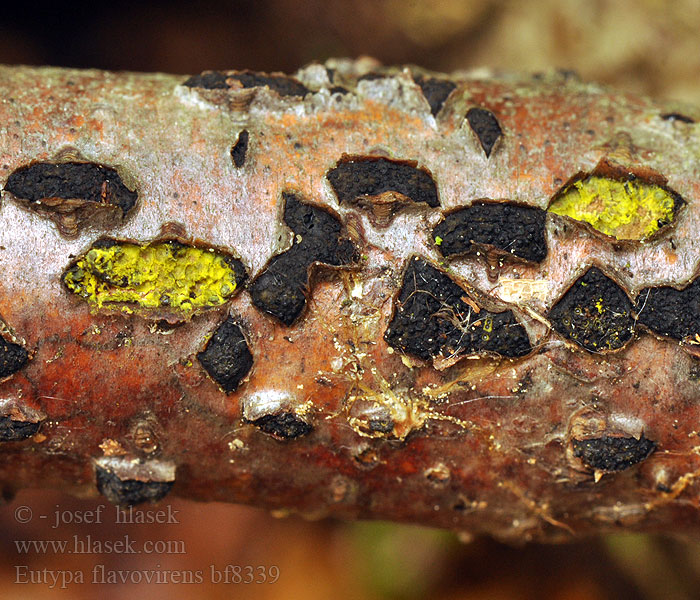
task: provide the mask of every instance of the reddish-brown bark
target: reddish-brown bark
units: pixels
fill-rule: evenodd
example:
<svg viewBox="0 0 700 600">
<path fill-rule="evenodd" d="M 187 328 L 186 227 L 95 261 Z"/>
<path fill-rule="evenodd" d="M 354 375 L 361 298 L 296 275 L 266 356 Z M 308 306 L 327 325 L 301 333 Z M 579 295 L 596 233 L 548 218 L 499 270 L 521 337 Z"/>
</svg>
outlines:
<svg viewBox="0 0 700 600">
<path fill-rule="evenodd" d="M 7 67 L 0 69 L 0 176 L 4 184 L 15 170 L 35 162 L 90 162 L 116 169 L 125 186 L 138 193 L 137 205 L 122 219 L 80 219 L 63 228 L 6 190 L 0 212 L 0 314 L 5 342 L 25 347 L 30 360 L 0 383 L 5 423 L 42 422 L 34 436 L 0 445 L 0 479 L 7 492 L 30 485 L 93 495 L 100 476 L 157 485 L 175 480 L 171 493 L 190 498 L 247 503 L 308 514 L 408 521 L 516 540 L 561 538 L 617 528 L 690 532 L 700 529 L 698 512 L 700 372 L 690 339 L 683 344 L 634 324 L 633 338 L 620 349 L 588 351 L 552 330 L 547 317 L 552 307 L 590 266 L 597 266 L 635 302 L 643 289 L 663 285 L 682 286 L 694 278 L 700 254 L 698 139 L 692 111 L 669 119 L 678 109 L 557 76 L 487 80 L 456 73 L 456 88 L 434 112 L 409 70 L 386 71 L 386 77 L 358 79 L 372 64 L 339 62 L 332 83 L 325 68 L 317 64 L 296 74 L 310 92 L 299 96 L 280 94 L 264 84 L 239 90 L 234 76 L 220 90 L 183 86 L 186 77 Z M 283 218 L 284 192 L 342 221 L 339 243 L 354 243 L 355 255 L 339 254 L 334 266 L 313 263 L 303 312 L 290 326 L 254 306 L 248 287 L 220 306 L 191 315 L 164 305 L 158 309 L 97 309 L 68 290 L 61 277 L 101 237 L 146 243 L 159 237 L 226 251 L 240 258 L 252 282 L 281 251 L 315 241 L 313 232 L 292 235 Z M 646 242 L 619 242 L 564 217 L 546 216 L 547 255 L 540 264 L 488 251 L 443 258 L 430 232 L 446 212 L 484 198 L 546 208 L 553 195 L 578 172 L 591 172 L 605 158 L 629 172 L 660 174 L 685 203 L 673 223 Z M 465 289 L 465 301 L 477 312 L 511 310 L 526 332 L 533 349 L 517 359 L 481 351 L 421 361 L 384 341 L 410 257 L 419 255 Z M 437 208 L 395 192 L 340 203 L 327 175 L 338 163 L 360 157 L 385 157 L 429 172 L 441 203 Z M 227 393 L 208 375 L 197 356 L 229 314 L 246 338 L 254 366 L 236 389 Z M 485 146 L 464 116 L 474 106 L 495 114 L 502 134 Z M 604 444 L 607 462 L 586 455 L 582 443 Z M 248 147 L 231 154 L 245 129 Z"/>
</svg>

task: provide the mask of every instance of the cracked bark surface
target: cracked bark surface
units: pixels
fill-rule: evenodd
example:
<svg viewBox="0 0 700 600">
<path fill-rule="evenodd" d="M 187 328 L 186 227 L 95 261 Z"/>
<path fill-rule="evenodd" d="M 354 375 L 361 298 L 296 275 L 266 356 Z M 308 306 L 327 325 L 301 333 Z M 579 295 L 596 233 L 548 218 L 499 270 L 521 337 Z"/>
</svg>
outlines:
<svg viewBox="0 0 700 600">
<path fill-rule="evenodd" d="M 109 475 L 109 500 L 128 503 L 172 494 L 195 499 L 237 502 L 319 516 L 393 519 L 513 540 L 556 540 L 612 529 L 698 532 L 700 378 L 693 297 L 678 303 L 684 327 L 665 328 L 652 318 L 637 319 L 650 288 L 679 290 L 695 279 L 700 259 L 699 111 L 665 105 L 554 74 L 535 78 L 429 74 L 407 69 L 383 69 L 368 60 L 308 66 L 293 76 L 302 96 L 283 95 L 265 85 L 242 87 L 241 80 L 265 83 L 263 78 L 214 76 L 215 89 L 185 85 L 187 77 L 19 67 L 0 67 L 0 181 L 33 163 L 92 163 L 114 171 L 138 200 L 121 219 L 90 219 L 92 203 L 109 202 L 108 186 L 91 199 L 46 197 L 38 208 L 5 190 L 0 211 L 0 317 L 2 321 L 0 482 L 7 493 L 25 487 L 55 488 L 80 495 L 97 494 L 97 473 Z M 641 240 L 618 240 L 572 218 L 548 213 L 544 223 L 547 254 L 541 262 L 525 261 L 481 240 L 472 251 L 444 257 L 432 232 L 447 214 L 483 200 L 547 209 L 552 199 L 578 174 L 599 172 L 601 163 L 673 191 L 683 200 L 670 223 L 659 223 L 659 233 Z M 232 267 L 237 285 L 213 302 L 182 308 L 164 291 L 159 304 L 91 303 L 65 287 L 65 271 L 95 246 L 103 251 L 161 239 L 176 258 L 180 248 L 212 248 L 241 262 L 248 277 Z M 419 317 L 489 336 L 483 315 L 510 311 L 527 333 L 533 351 L 514 359 L 489 351 L 466 354 L 456 348 L 424 361 L 389 345 L 384 334 L 399 306 L 403 274 L 417 255 L 465 290 L 459 304 Z M 549 323 L 551 308 L 594 266 L 627 301 L 633 334 L 612 349 L 581 346 Z M 415 201 L 407 187 L 340 203 L 327 177 L 343 156 L 383 158 L 414 165 L 434 178 L 440 205 Z M 279 278 L 304 311 L 289 325 L 254 306 L 247 288 L 277 255 L 317 257 L 298 277 L 298 288 Z M 227 393 L 196 357 L 229 318 L 249 349 L 253 365 Z M 493 113 L 502 132 L 488 154 L 465 115 L 475 107 Z M 456 84 L 437 112 L 421 91 L 421 75 Z M 598 329 L 608 327 L 606 297 L 578 307 Z M 300 198 L 305 230 L 284 222 L 284 193 Z M 119 291 L 127 284 L 110 262 L 97 279 Z M 136 287 L 158 267 L 139 264 Z M 238 333 L 234 343 L 218 343 L 229 352 L 243 347 Z M 204 276 L 184 275 L 197 291 Z M 668 337 L 670 331 L 683 330 L 683 339 Z"/>
</svg>

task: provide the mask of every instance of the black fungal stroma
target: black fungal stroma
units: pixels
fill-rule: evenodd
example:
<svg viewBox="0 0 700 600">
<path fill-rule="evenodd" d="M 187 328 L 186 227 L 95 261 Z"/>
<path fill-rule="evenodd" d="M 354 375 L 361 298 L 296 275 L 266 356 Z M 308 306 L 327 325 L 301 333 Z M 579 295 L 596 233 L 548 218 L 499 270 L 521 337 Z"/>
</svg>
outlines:
<svg viewBox="0 0 700 600">
<path fill-rule="evenodd" d="M 467 113 L 466 118 L 471 128 L 477 136 L 487 158 L 490 156 L 497 141 L 502 135 L 502 130 L 498 121 L 494 114 L 490 111 L 482 108 L 472 108 Z"/>
<path fill-rule="evenodd" d="M 231 156 L 235 167 L 239 168 L 243 166 L 245 162 L 249 139 L 249 133 L 246 129 L 239 133 L 238 138 L 231 150 Z"/>
<path fill-rule="evenodd" d="M 700 335 L 700 278 L 696 278 L 681 291 L 671 287 L 663 287 L 647 288 L 641 291 L 637 299 L 635 309 L 639 323 L 658 334 L 668 336 L 681 341 L 689 338 L 696 342 L 696 336 Z"/>
<path fill-rule="evenodd" d="M 324 209 L 301 202 L 294 194 L 284 192 L 284 221 L 295 234 L 293 244 L 289 250 L 273 257 L 269 262 L 265 270 L 252 282 L 249 290 L 253 304 L 258 308 L 274 316 L 286 325 L 291 325 L 301 314 L 306 304 L 306 295 L 309 284 L 309 267 L 314 263 L 335 266 L 349 265 L 355 260 L 356 250 L 353 244 L 348 240 L 341 239 L 341 223 L 337 218 Z"/>
<path fill-rule="evenodd" d="M 34 422 L 14 420 L 8 416 L 2 416 L 0 419 L 0 442 L 20 441 L 31 437 L 37 433 L 41 424 L 40 421 Z"/>
<path fill-rule="evenodd" d="M 476 202 L 470 206 L 450 213 L 433 229 L 433 237 L 441 253 L 446 256 L 470 253 L 474 248 L 474 244 L 486 245 L 529 261 L 540 262 L 547 256 L 547 249 L 545 235 L 545 227 L 546 211 L 535 207 L 524 206 L 507 202 Z"/>
<path fill-rule="evenodd" d="M 266 415 L 251 421 L 257 428 L 266 433 L 280 439 L 292 439 L 309 434 L 313 428 L 310 424 L 293 413 L 289 412 L 284 412 L 274 415 Z"/>
<path fill-rule="evenodd" d="M 62 163 L 34 163 L 16 170 L 10 175 L 4 189 L 18 198 L 32 202 L 55 198 L 64 199 L 77 199 L 89 202 L 113 205 L 121 209 L 123 216 L 136 204 L 137 194 L 126 187 L 118 174 L 114 169 L 93 163 L 72 162 Z"/>
<path fill-rule="evenodd" d="M 235 391 L 243 378 L 247 375 L 253 364 L 253 359 L 245 338 L 240 328 L 232 318 L 228 318 L 214 333 L 203 351 L 197 354 L 197 359 L 207 372 L 221 387 L 227 393 Z"/>
<path fill-rule="evenodd" d="M 694 119 L 690 117 L 676 112 L 671 113 L 664 113 L 660 115 L 661 119 L 673 122 L 677 122 L 676 121 L 688 124 L 696 123 Z"/>
<path fill-rule="evenodd" d="M 551 310 L 548 316 L 555 330 L 589 351 L 598 352 L 618 349 L 625 345 L 632 337 L 634 332 L 634 321 L 631 315 L 632 304 L 623 289 L 596 267 L 592 267 L 580 278 L 572 286 Z"/>
<path fill-rule="evenodd" d="M 28 362 L 28 353 L 23 347 L 15 343 L 7 341 L 0 335 L 0 379 L 10 376 L 20 370 Z"/>
<path fill-rule="evenodd" d="M 199 75 L 193 76 L 186 80 L 183 85 L 189 87 L 207 89 L 230 89 L 236 86 L 230 82 L 236 81 L 243 88 L 267 87 L 281 96 L 293 96 L 302 98 L 311 91 L 299 81 L 289 76 L 283 75 L 259 73 L 248 71 L 230 71 L 226 72 L 216 71 L 206 71 Z"/>
<path fill-rule="evenodd" d="M 359 198 L 377 196 L 387 192 L 396 192 L 417 203 L 425 203 L 431 207 L 437 207 L 439 203 L 436 185 L 430 173 L 425 169 L 417 167 L 415 163 L 375 157 L 350 156 L 342 158 L 335 167 L 328 172 L 327 177 L 340 203 L 351 202 Z"/>
<path fill-rule="evenodd" d="M 15 170 L 8 178 L 4 189 L 13 195 L 20 204 L 43 217 L 51 219 L 56 225 L 61 234 L 68 237 L 75 237 L 81 228 L 88 225 L 94 228 L 108 228 L 119 224 L 135 206 L 137 199 L 137 193 L 127 188 L 116 171 L 109 167 L 93 163 L 73 162 L 64 163 L 33 163 Z"/>
<path fill-rule="evenodd" d="M 149 501 L 155 502 L 163 498 L 173 486 L 173 482 L 143 481 L 128 479 L 121 479 L 113 472 L 96 464 L 96 482 L 99 492 L 109 501 L 113 504 L 123 506 L 130 506 Z"/>
<path fill-rule="evenodd" d="M 448 80 L 419 76 L 415 76 L 414 80 L 419 86 L 430 107 L 432 115 L 436 116 L 449 96 L 457 88 L 456 84 Z"/>
<path fill-rule="evenodd" d="M 513 357 L 526 355 L 532 350 L 527 333 L 510 311 L 494 313 L 478 308 L 465 291 L 445 274 L 419 257 L 412 257 L 406 269 L 392 319 L 384 336 L 387 343 L 396 348 L 425 360 L 473 352 L 491 352 Z"/>
<path fill-rule="evenodd" d="M 584 439 L 580 440 L 576 439 L 572 441 L 574 455 L 590 468 L 601 471 L 612 472 L 624 470 L 646 459 L 656 448 L 656 443 L 642 436 L 638 439 L 631 437 L 621 437 L 607 436 L 599 438 Z"/>
</svg>

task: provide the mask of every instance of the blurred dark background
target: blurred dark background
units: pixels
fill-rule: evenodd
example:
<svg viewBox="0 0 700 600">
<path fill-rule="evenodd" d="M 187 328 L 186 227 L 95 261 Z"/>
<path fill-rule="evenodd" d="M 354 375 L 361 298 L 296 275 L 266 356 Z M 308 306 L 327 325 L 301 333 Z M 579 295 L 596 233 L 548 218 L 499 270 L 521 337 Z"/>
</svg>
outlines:
<svg viewBox="0 0 700 600">
<path fill-rule="evenodd" d="M 306 63 L 334 56 L 371 55 L 385 63 L 415 63 L 431 69 L 446 71 L 484 66 L 515 70 L 541 70 L 552 66 L 576 69 L 585 78 L 613 84 L 631 91 L 686 100 L 700 99 L 700 1 L 687 0 L 490 0 L 212 0 L 205 2 L 116 0 L 108 2 L 6 2 L 0 20 L 0 62 L 180 73 L 195 73 L 205 69 L 243 69 L 292 71 Z"/>
<path fill-rule="evenodd" d="M 28 490 L 0 510 L 0 598 L 122 598 L 140 592 L 151 598 L 216 598 L 393 599 L 586 600 L 590 599 L 691 600 L 700 598 L 700 545 L 652 536 L 609 536 L 568 545 L 509 547 L 487 539 L 462 543 L 453 534 L 414 527 L 377 523 L 307 522 L 293 516 L 281 520 L 253 508 L 172 500 L 180 515 L 178 526 L 127 526 L 114 524 L 50 527 L 45 519 L 19 525 L 13 514 L 18 506 L 30 506 L 35 514 L 94 509 L 102 500 L 83 500 L 48 492 Z M 252 0 L 200 2 L 174 1 L 143 2 L 122 0 L 109 2 L 17 2 L 5 5 L 0 19 L 0 63 L 188 73 L 211 69 L 245 69 L 290 72 L 307 63 L 337 56 L 371 55 L 385 63 L 413 63 L 438 71 L 485 67 L 508 70 L 536 71 L 555 67 L 575 69 L 582 75 L 635 93 L 700 102 L 700 3 L 695 0 L 528 0 Z M 98 562 L 114 569 L 208 569 L 210 565 L 279 566 L 280 578 L 272 585 L 107 585 L 71 585 L 62 590 L 47 583 L 18 584 L 16 567 L 89 570 Z M 75 534 L 115 540 L 127 533 L 137 540 L 173 539 L 186 541 L 186 554 L 140 556 L 52 553 L 19 555 L 16 539 L 68 539 Z"/>
</svg>

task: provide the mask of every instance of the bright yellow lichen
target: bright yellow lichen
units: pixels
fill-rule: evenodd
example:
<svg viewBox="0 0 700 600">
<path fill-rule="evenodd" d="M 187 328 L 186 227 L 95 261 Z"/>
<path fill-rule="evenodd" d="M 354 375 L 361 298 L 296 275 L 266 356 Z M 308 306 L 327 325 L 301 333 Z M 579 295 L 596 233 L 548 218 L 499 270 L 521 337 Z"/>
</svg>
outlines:
<svg viewBox="0 0 700 600">
<path fill-rule="evenodd" d="M 226 302 L 233 294 L 237 286 L 236 275 L 229 257 L 213 250 L 188 246 L 172 241 L 166 241 L 143 245 L 120 242 L 93 247 L 70 268 L 64 274 L 63 281 L 70 291 L 80 296 L 97 308 L 114 303 L 121 304 L 124 311 L 131 312 L 129 305 L 149 309 L 162 307 L 184 312 L 218 306 Z"/>
<path fill-rule="evenodd" d="M 623 181 L 592 175 L 574 183 L 563 191 L 549 206 L 549 211 L 581 221 L 585 221 L 601 232 L 619 239 L 644 240 L 672 221 L 676 207 L 676 200 L 670 192 L 659 186 L 637 180 Z"/>
</svg>

